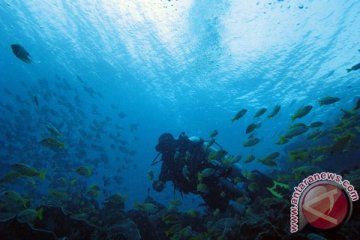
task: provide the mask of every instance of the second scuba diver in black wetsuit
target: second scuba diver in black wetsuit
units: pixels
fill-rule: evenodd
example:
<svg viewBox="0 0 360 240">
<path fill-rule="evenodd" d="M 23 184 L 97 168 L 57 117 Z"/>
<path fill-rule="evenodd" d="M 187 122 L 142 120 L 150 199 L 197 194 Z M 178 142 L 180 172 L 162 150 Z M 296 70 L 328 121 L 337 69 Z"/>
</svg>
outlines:
<svg viewBox="0 0 360 240">
<path fill-rule="evenodd" d="M 204 201 L 210 208 L 224 210 L 228 208 L 230 200 L 234 200 L 244 194 L 233 182 L 233 178 L 238 177 L 243 180 L 247 180 L 241 174 L 240 170 L 235 165 L 227 166 L 221 163 L 221 159 L 209 161 L 210 148 L 204 144 L 204 140 L 197 138 L 188 138 L 183 132 L 177 140 L 169 133 L 164 133 L 159 138 L 158 143 L 155 150 L 162 154 L 161 158 L 162 162 L 161 171 L 158 180 L 153 182 L 153 188 L 159 192 L 163 190 L 166 182 L 169 181 L 173 182 L 175 189 L 183 193 L 189 193 L 200 194 Z M 224 156 L 227 151 L 221 150 Z"/>
</svg>

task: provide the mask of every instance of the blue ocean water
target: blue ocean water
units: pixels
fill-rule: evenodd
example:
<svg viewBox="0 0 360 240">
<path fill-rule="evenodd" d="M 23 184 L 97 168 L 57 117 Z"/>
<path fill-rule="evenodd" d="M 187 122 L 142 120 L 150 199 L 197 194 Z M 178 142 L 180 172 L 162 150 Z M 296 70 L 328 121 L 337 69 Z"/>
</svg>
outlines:
<svg viewBox="0 0 360 240">
<path fill-rule="evenodd" d="M 46 169 L 46 181 L 29 182 L 25 180 L 1 186 L 0 190 L 16 189 L 39 204 L 46 201 L 47 191 L 54 188 L 55 182 L 63 177 L 69 180 L 77 179 L 81 186 L 73 191 L 86 191 L 93 184 L 100 185 L 101 193 L 97 200 L 101 204 L 105 197 L 114 193 L 126 195 L 126 209 L 132 209 L 135 202 L 142 202 L 148 195 L 166 205 L 173 197 L 173 189 L 170 182 L 163 193 L 153 191 L 147 174 L 151 169 L 157 177 L 161 165 L 151 166 L 151 162 L 156 155 L 155 146 L 161 133 L 169 132 L 176 136 L 184 131 L 190 136 L 198 136 L 207 139 L 214 128 L 220 133 L 215 140 L 231 154 L 245 157 L 252 153 L 260 159 L 275 151 L 281 154 L 275 169 L 255 161 L 245 165 L 241 160 L 238 165 L 245 171 L 258 170 L 270 174 L 274 169 L 285 172 L 289 168 L 287 151 L 293 146 L 306 146 L 308 141 L 305 136 L 300 136 L 283 145 L 276 144 L 280 136 L 285 134 L 292 123 L 290 117 L 300 108 L 310 104 L 314 109 L 299 121 L 306 124 L 322 120 L 325 129 L 334 126 L 342 117 L 341 109 L 352 109 L 360 95 L 359 71 L 346 71 L 360 61 L 360 2 L 355 0 L 345 1 L 329 0 L 279 1 L 230 1 L 183 0 L 132 1 L 128 0 L 64 1 L 5 0 L 0 3 L 1 40 L 0 45 L 0 154 L 1 174 L 5 175 L 14 163 L 25 163 L 40 170 Z M 59 138 L 66 146 L 61 150 L 50 149 L 38 143 L 50 135 L 47 127 L 50 123 L 62 134 Z M 341 163 L 346 157 L 349 166 L 355 166 L 360 152 L 355 150 L 336 157 L 334 161 L 328 163 L 329 170 L 341 172 L 344 168 Z M 263 124 L 255 131 L 261 142 L 253 147 L 244 147 L 246 126 L 254 122 Z M 31 54 L 32 64 L 26 64 L 13 54 L 10 44 L 19 43 Z M 202 201 L 197 195 L 184 195 L 182 209 L 195 207 Z M 339 97 L 340 101 L 320 108 L 318 100 L 327 96 Z M 90 166 L 95 172 L 89 177 L 79 176 L 75 170 L 81 166 Z M 281 105 L 280 113 L 271 120 L 266 117 L 275 105 Z M 248 110 L 244 117 L 232 124 L 231 120 L 238 111 L 244 108 Z M 254 114 L 262 107 L 269 109 L 261 118 L 254 120 Z"/>
</svg>

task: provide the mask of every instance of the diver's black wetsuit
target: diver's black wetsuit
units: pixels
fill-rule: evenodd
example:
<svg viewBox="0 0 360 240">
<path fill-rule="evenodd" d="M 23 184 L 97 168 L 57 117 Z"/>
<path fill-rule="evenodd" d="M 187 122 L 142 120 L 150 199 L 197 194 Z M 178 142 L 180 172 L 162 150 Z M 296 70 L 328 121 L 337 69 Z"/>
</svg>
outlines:
<svg viewBox="0 0 360 240">
<path fill-rule="evenodd" d="M 163 163 L 161 169 L 159 180 L 163 182 L 172 181 L 177 189 L 179 191 L 184 193 L 195 192 L 197 183 L 196 180 L 196 173 L 205 167 L 207 156 L 206 152 L 202 148 L 203 141 L 197 142 L 193 142 L 188 139 L 185 135 L 180 135 L 175 148 L 162 154 L 162 159 Z M 190 174 L 187 179 L 184 177 L 183 170 L 186 165 Z"/>
<path fill-rule="evenodd" d="M 173 139 L 171 135 L 166 143 L 166 147 L 161 146 L 161 136 L 159 139 L 159 143 L 156 148 L 156 150 L 162 153 L 162 160 L 163 162 L 159 176 L 159 181 L 163 182 L 172 181 L 176 189 L 183 193 L 190 193 L 200 194 L 206 203 L 210 208 L 224 210 L 228 207 L 229 200 L 241 196 L 238 190 L 232 183 L 227 180 L 227 178 L 231 171 L 231 169 L 224 169 L 223 166 L 216 166 L 208 162 L 208 152 L 203 147 L 204 140 L 196 142 L 190 141 L 186 135 L 182 133 L 177 140 Z M 208 187 L 209 192 L 201 192 L 197 191 L 198 178 L 197 174 L 208 167 L 216 170 L 216 174 L 204 178 L 202 182 Z"/>
</svg>

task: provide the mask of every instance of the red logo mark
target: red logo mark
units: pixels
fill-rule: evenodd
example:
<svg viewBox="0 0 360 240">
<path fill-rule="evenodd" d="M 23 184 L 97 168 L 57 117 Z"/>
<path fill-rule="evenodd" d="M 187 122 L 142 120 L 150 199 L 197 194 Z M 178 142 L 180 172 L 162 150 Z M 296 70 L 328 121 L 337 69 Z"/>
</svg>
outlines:
<svg viewBox="0 0 360 240">
<path fill-rule="evenodd" d="M 309 223 L 314 227 L 321 229 L 328 229 L 333 228 L 341 224 L 345 220 L 348 215 L 349 211 L 349 205 L 348 198 L 346 194 L 341 188 L 331 184 L 319 183 L 312 186 L 306 194 L 303 199 L 302 208 L 304 216 Z"/>
</svg>

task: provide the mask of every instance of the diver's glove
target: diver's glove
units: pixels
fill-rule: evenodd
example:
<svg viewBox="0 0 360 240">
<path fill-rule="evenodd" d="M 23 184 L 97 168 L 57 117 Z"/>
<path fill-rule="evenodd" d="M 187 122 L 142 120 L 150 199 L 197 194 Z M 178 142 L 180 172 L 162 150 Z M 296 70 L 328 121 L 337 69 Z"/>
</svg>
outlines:
<svg viewBox="0 0 360 240">
<path fill-rule="evenodd" d="M 152 186 L 155 191 L 160 192 L 164 189 L 165 185 L 164 182 L 160 181 L 161 180 L 157 180 L 153 182 Z"/>
</svg>

